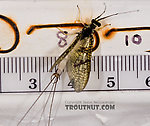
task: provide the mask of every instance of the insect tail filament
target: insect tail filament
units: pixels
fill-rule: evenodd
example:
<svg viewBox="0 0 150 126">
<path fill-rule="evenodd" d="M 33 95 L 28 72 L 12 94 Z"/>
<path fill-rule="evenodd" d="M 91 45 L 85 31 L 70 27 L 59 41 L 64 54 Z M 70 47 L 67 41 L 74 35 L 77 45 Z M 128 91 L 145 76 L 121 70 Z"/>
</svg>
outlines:
<svg viewBox="0 0 150 126">
<path fill-rule="evenodd" d="M 50 116 L 51 118 L 50 114 L 51 116 L 52 105 L 54 100 L 54 96 L 56 88 L 56 85 L 60 76 L 58 73 L 54 73 L 51 77 L 51 80 L 50 81 L 41 93 L 34 102 L 24 115 L 18 123 L 17 126 L 19 126 L 24 119 L 27 115 L 37 102 L 40 98 L 50 85 L 51 84 L 53 84 L 51 89 L 54 89 L 52 93 L 54 94 L 52 94 L 52 98 L 51 102 L 52 100 L 50 107 L 49 117 L 49 121 L 48 126 L 50 126 Z M 46 102 L 46 104 L 47 104 L 49 97 L 48 98 Z M 44 109 L 43 112 L 45 109 L 44 107 Z"/>
</svg>

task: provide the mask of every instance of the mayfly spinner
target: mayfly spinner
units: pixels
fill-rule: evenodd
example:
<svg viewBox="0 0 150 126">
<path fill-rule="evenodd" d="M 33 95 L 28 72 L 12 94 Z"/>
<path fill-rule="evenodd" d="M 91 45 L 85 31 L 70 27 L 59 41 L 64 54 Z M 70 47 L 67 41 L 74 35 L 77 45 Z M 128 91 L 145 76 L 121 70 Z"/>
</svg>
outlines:
<svg viewBox="0 0 150 126">
<path fill-rule="evenodd" d="M 112 14 L 104 17 L 101 16 L 105 13 L 106 9 L 106 6 L 105 9 L 102 14 L 101 14 L 97 17 L 93 19 L 92 19 L 90 24 L 76 23 L 53 24 L 41 25 L 33 25 L 28 29 L 27 34 L 29 35 L 34 32 L 33 31 L 37 29 L 48 28 L 73 28 L 77 27 L 78 28 L 82 28 L 82 30 L 81 31 L 77 33 L 77 35 L 72 43 L 59 57 L 50 69 L 51 72 L 58 64 L 58 66 L 54 74 L 52 74 L 50 83 L 47 85 L 43 91 L 32 105 L 25 114 L 19 122 L 17 126 L 19 126 L 22 121 L 26 116 L 41 96 L 45 90 L 49 87 L 50 84 L 53 84 L 52 88 L 53 92 L 52 96 L 50 109 L 49 116 L 48 126 L 50 126 L 50 122 L 52 107 L 56 85 L 62 72 L 66 66 L 68 76 L 69 74 L 70 83 L 72 83 L 73 87 L 76 92 L 81 92 L 86 86 L 89 79 L 90 72 L 91 68 L 91 60 L 92 52 L 96 50 L 98 47 L 100 43 L 100 39 L 98 34 L 97 31 L 100 30 L 106 26 L 102 26 L 101 21 L 105 19 L 119 14 L 123 14 L 128 13 L 133 11 Z M 143 30 L 150 30 L 150 27 L 134 27 L 130 28 L 113 28 L 107 31 L 105 34 L 106 37 L 111 35 L 111 33 L 116 32 L 126 31 Z M 66 34 L 68 33 L 63 33 Z"/>
</svg>

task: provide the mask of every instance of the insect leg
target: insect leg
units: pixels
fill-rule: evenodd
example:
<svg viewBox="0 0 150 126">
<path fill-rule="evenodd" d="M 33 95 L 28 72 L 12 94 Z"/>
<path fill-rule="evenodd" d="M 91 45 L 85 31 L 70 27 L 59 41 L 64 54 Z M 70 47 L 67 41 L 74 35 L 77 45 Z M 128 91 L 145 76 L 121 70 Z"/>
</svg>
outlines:
<svg viewBox="0 0 150 126">
<path fill-rule="evenodd" d="M 92 43 L 92 48 L 91 49 L 93 53 L 98 47 L 100 43 L 100 39 L 97 31 L 94 30 L 93 36 L 95 41 L 94 42 L 94 46 Z M 85 52 L 89 51 L 89 48 L 81 48 L 83 49 L 80 51 Z"/>
<path fill-rule="evenodd" d="M 29 35 L 32 33 L 34 33 L 32 32 L 38 29 L 49 28 L 58 28 L 56 27 L 65 28 L 73 28 L 77 27 L 77 28 L 81 27 L 81 28 L 85 26 L 81 23 L 64 23 L 62 24 L 53 24 L 39 25 L 31 25 L 27 31 L 28 36 Z"/>
<path fill-rule="evenodd" d="M 92 49 L 92 52 L 96 50 L 98 47 L 100 43 L 100 39 L 97 31 L 95 30 L 94 29 L 93 37 L 94 35 L 95 42 Z M 108 26 L 112 24 L 107 24 L 102 27 L 98 29 L 97 30 L 103 29 L 103 28 Z M 103 13 L 104 13 L 104 12 L 103 11 Z"/>
<path fill-rule="evenodd" d="M 94 43 L 93 47 L 92 48 L 92 52 L 96 50 L 98 47 L 100 43 L 100 39 L 98 34 L 97 31 L 94 30 L 94 34 L 93 34 L 95 42 Z"/>
</svg>

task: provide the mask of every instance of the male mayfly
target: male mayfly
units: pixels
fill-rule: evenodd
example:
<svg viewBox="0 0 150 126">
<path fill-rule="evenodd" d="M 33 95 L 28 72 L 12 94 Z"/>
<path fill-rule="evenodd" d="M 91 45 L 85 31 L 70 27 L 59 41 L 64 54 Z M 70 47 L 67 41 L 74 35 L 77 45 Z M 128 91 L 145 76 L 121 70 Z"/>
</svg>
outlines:
<svg viewBox="0 0 150 126">
<path fill-rule="evenodd" d="M 58 66 L 54 74 L 52 74 L 51 79 L 51 80 L 48 85 L 47 85 L 43 91 L 32 105 L 24 115 L 20 121 L 19 122 L 17 126 L 19 126 L 22 121 L 26 116 L 39 99 L 49 86 L 51 84 L 53 84 L 52 89 L 53 90 L 52 95 L 49 117 L 48 126 L 50 126 L 50 120 L 51 116 L 52 106 L 54 100 L 54 96 L 57 82 L 58 82 L 60 76 L 65 67 L 66 67 L 67 71 L 70 81 L 71 84 L 72 82 L 73 87 L 76 92 L 81 92 L 86 86 L 89 79 L 90 72 L 91 68 L 91 60 L 92 52 L 94 52 L 98 47 L 100 43 L 100 39 L 97 31 L 103 28 L 108 25 L 106 25 L 102 26 L 101 21 L 105 19 L 119 14 L 123 14 L 128 13 L 133 11 L 124 12 L 120 13 L 117 13 L 102 17 L 106 10 L 106 5 L 104 11 L 100 15 L 93 19 L 92 19 L 90 24 L 82 23 L 69 23 L 57 24 L 37 25 L 33 25 L 28 29 L 27 34 L 29 35 L 34 32 L 33 31 L 37 29 L 48 28 L 73 28 L 77 27 L 78 28 L 82 28 L 80 32 L 78 32 L 74 40 L 70 46 L 62 53 L 50 69 L 51 72 L 54 68 L 54 67 Z M 150 27 L 133 27 L 129 28 L 113 28 L 109 30 L 105 33 L 106 38 L 107 37 L 111 35 L 111 33 L 125 31 L 146 30 L 150 30 Z M 65 34 L 67 34 L 68 33 L 61 31 Z M 150 52 L 150 50 L 149 50 L 145 52 Z"/>
</svg>

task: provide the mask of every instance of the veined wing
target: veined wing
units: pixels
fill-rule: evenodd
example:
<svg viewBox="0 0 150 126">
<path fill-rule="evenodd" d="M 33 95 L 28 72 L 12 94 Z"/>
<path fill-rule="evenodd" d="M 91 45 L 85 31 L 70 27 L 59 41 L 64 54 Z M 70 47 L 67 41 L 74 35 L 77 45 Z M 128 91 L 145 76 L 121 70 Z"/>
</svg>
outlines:
<svg viewBox="0 0 150 126">
<path fill-rule="evenodd" d="M 75 49 L 73 49 L 69 55 L 68 61 L 67 64 L 67 70 L 69 78 L 76 92 L 81 92 L 85 87 L 88 81 L 90 73 L 91 67 L 91 58 L 93 43 L 93 37 L 92 35 L 89 37 L 87 37 L 79 41 L 78 45 L 76 45 Z"/>
<path fill-rule="evenodd" d="M 78 36 L 76 36 L 76 37 L 72 44 L 62 53 L 53 65 L 50 69 L 49 71 L 52 71 L 54 67 L 60 63 L 68 54 L 68 53 L 72 51 L 72 50 L 76 45 L 81 38 L 81 35 L 83 34 L 78 34 Z"/>
</svg>

